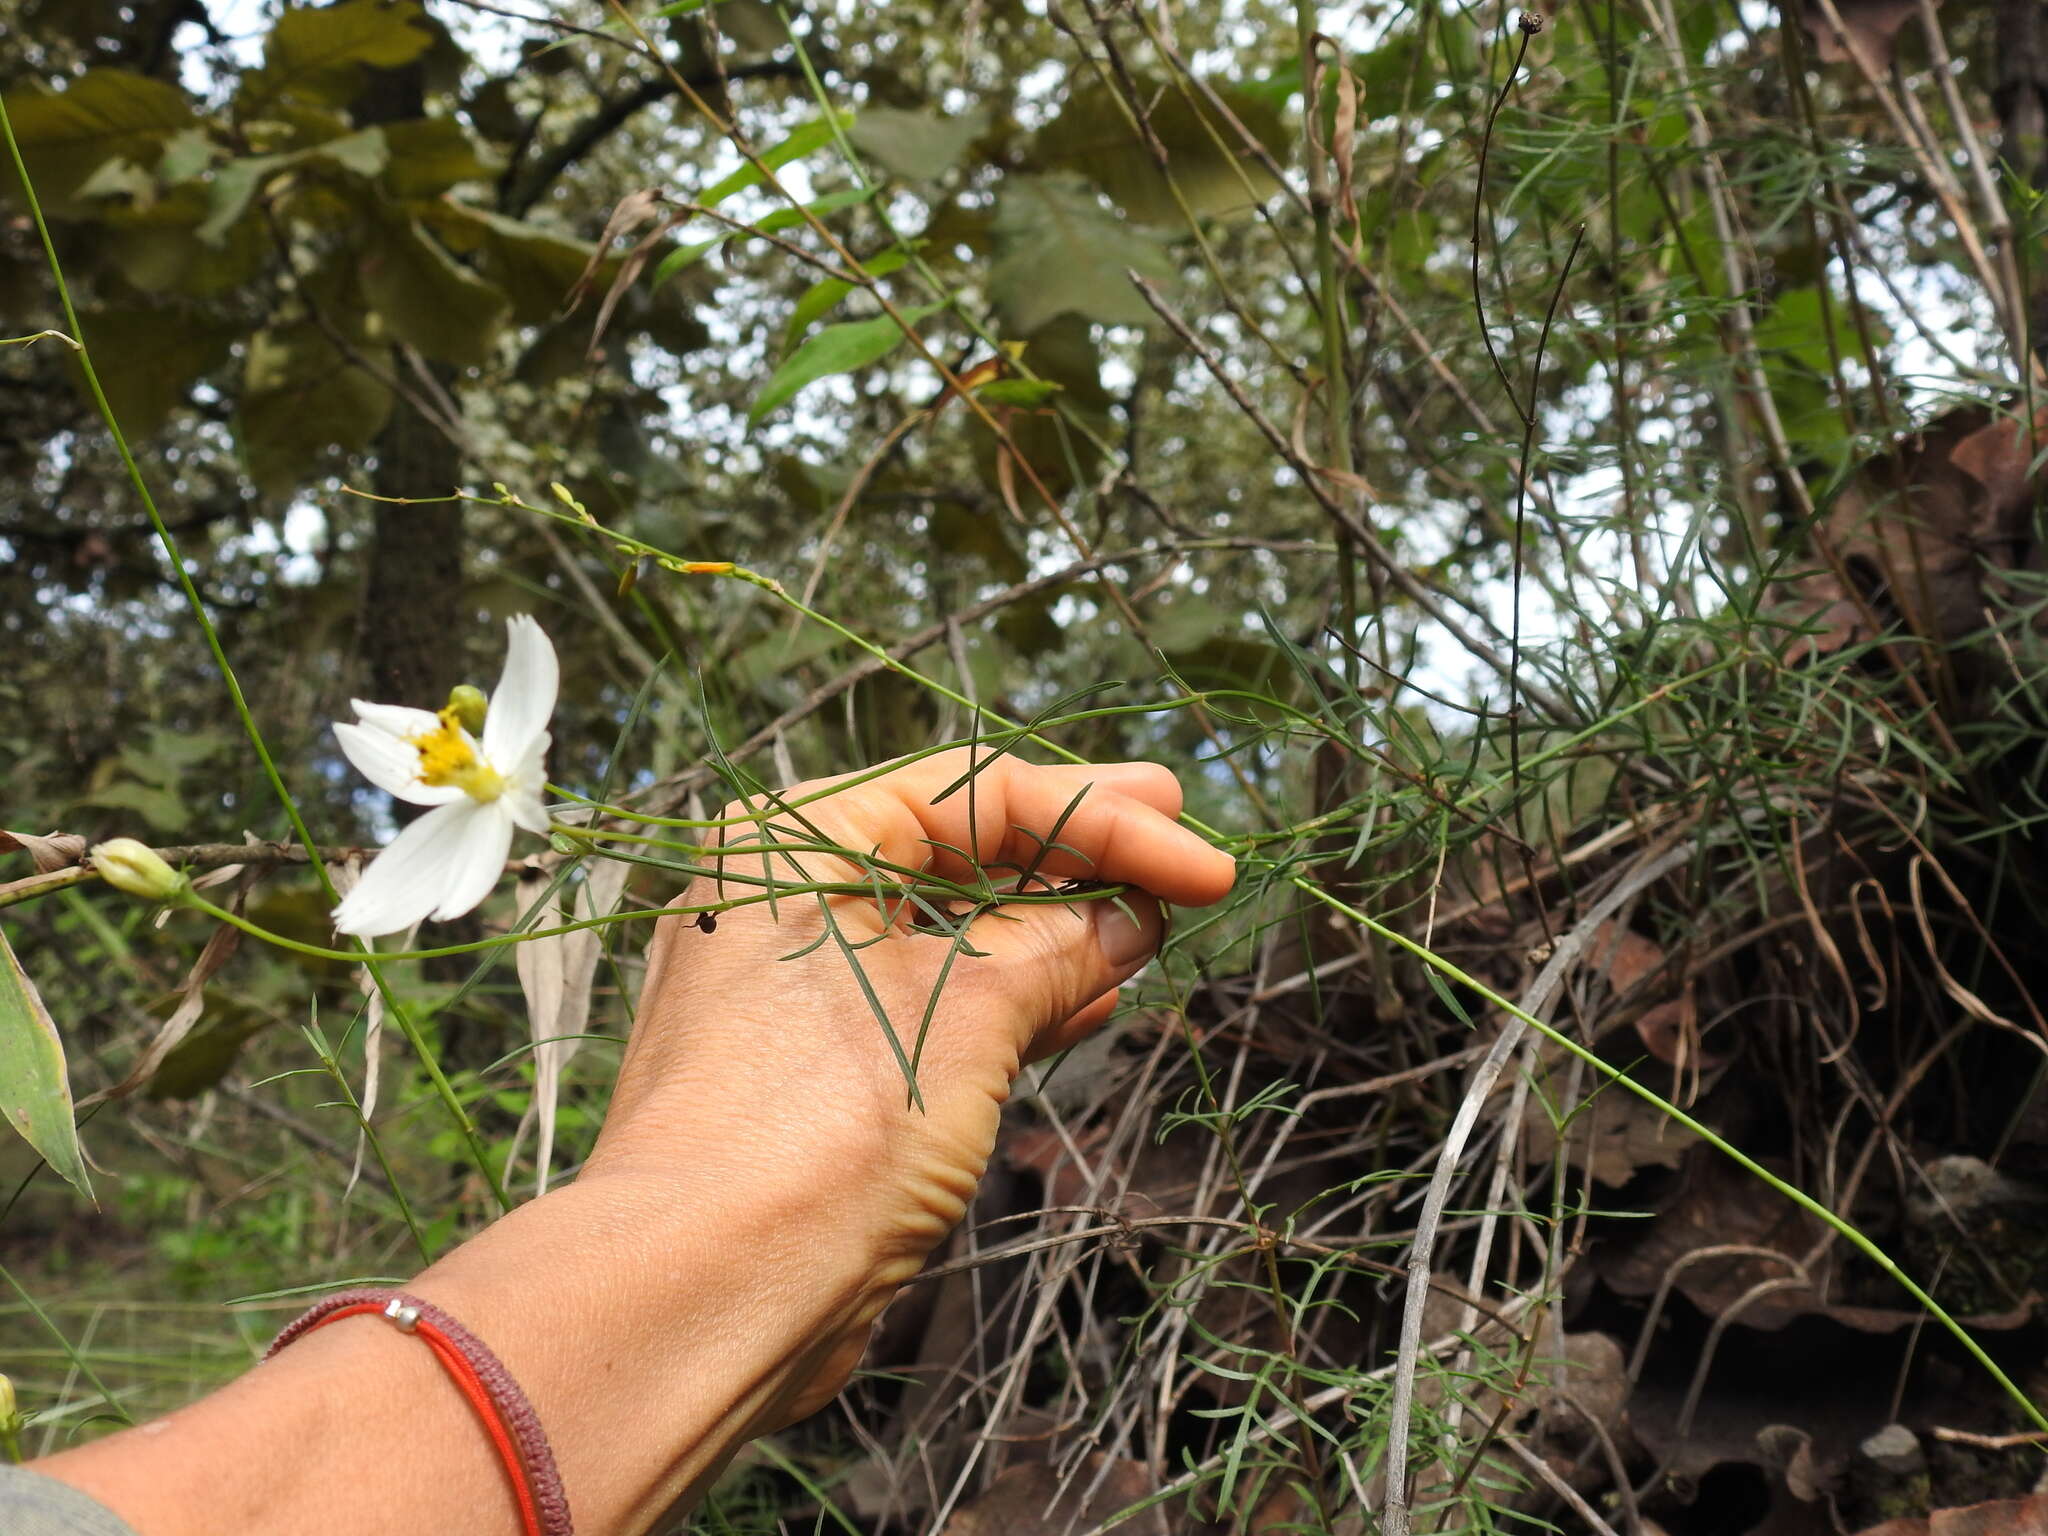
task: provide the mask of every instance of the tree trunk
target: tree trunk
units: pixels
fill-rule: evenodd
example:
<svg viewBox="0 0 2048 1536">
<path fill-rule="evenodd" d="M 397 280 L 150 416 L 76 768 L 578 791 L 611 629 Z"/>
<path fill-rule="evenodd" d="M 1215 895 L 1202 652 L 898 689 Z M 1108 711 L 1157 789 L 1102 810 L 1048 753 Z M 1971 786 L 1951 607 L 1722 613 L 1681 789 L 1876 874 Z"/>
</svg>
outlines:
<svg viewBox="0 0 2048 1536">
<path fill-rule="evenodd" d="M 444 702 L 449 689 L 465 679 L 463 582 L 464 512 L 459 501 L 425 505 L 373 504 L 373 527 L 360 622 L 360 646 L 372 698 L 432 709 Z M 462 461 L 457 447 L 401 393 L 375 445 L 374 492 L 383 497 L 444 498 L 461 483 Z M 423 70 L 414 65 L 374 74 L 356 108 L 363 125 L 417 119 L 425 114 Z"/>
<path fill-rule="evenodd" d="M 465 680 L 464 519 L 460 502 L 426 505 L 375 504 L 361 620 L 361 646 L 371 697 L 432 709 L 443 703 L 450 687 Z M 372 486 L 379 495 L 395 497 L 445 497 L 460 482 L 462 465 L 456 446 L 402 398 L 377 441 Z"/>
</svg>

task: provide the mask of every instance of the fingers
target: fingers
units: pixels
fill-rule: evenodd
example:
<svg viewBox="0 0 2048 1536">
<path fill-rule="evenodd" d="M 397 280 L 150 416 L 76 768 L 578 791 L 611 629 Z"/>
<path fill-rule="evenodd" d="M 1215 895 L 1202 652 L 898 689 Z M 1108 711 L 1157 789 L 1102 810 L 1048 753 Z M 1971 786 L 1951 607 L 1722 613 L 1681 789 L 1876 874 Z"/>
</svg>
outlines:
<svg viewBox="0 0 2048 1536">
<path fill-rule="evenodd" d="M 1165 916 L 1159 903 L 1136 891 L 1118 901 L 1096 900 L 1054 905 L 1011 906 L 983 916 L 968 928 L 967 937 L 982 958 L 955 966 L 954 974 L 978 990 L 978 1016 L 1008 1019 L 1018 1059 L 1028 1062 L 1069 1047 L 1097 1028 L 1113 1012 L 1117 987 L 1140 971 L 1151 959 L 1165 935 Z"/>
<path fill-rule="evenodd" d="M 1052 880 L 1082 878 L 1138 886 L 1177 904 L 1206 905 L 1222 898 L 1234 880 L 1234 861 L 1173 820 L 1181 808 L 1180 786 L 1169 769 L 1150 763 L 1041 767 L 1007 756 L 988 762 L 984 754 L 968 784 L 969 754 L 964 750 L 927 757 L 768 819 L 772 827 L 806 841 L 805 823 L 842 845 L 874 853 L 885 862 L 960 880 L 973 877 L 973 861 L 992 871 L 1030 872 Z M 860 877 L 844 860 L 796 855 L 810 879 L 847 879 Z M 843 778 L 818 781 L 784 792 L 791 803 L 846 782 Z"/>
</svg>

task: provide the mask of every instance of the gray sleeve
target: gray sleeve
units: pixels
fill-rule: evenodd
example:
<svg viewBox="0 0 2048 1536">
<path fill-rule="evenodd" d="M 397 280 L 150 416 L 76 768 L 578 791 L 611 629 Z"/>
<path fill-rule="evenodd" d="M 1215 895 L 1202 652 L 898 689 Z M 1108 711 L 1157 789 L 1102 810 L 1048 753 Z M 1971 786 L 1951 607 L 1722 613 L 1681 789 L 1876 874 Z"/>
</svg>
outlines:
<svg viewBox="0 0 2048 1536">
<path fill-rule="evenodd" d="M 97 1501 L 63 1483 L 23 1469 L 0 1463 L 0 1531 L 9 1536 L 137 1536 L 133 1529 Z"/>
</svg>

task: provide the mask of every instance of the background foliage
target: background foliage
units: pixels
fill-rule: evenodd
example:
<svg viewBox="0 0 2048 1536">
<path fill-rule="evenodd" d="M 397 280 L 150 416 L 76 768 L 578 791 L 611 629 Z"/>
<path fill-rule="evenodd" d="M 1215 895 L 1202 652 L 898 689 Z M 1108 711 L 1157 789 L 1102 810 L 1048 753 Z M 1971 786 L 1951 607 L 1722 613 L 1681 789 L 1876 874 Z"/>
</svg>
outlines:
<svg viewBox="0 0 2048 1536">
<path fill-rule="evenodd" d="M 1420 1526 L 1741 1531 L 1802 1521 L 1843 1529 L 2031 1489 L 2023 1410 L 1864 1253 L 1496 1005 L 1505 994 L 1876 1240 L 2038 1399 L 2041 1171 L 2042 675 L 2036 336 L 2047 332 L 2048 23 L 2032 0 L 1596 0 L 1537 20 L 1495 5 L 1033 0 L 518 8 L 413 0 L 293 7 L 208 0 L 0 0 L 0 86 L 100 380 L 164 514 L 160 538 L 62 339 L 0 348 L 5 825 L 177 847 L 267 929 L 319 943 L 326 909 L 172 568 L 173 542 L 307 825 L 336 857 L 389 831 L 394 809 L 348 774 L 326 728 L 352 695 L 430 704 L 493 665 L 503 614 L 534 611 L 564 654 L 554 778 L 662 814 L 722 801 L 713 744 L 768 781 L 837 770 L 1028 718 L 1062 751 L 1180 764 L 1194 814 L 1244 861 L 1230 909 L 1183 925 L 1141 1008 L 1019 1105 L 975 1226 L 892 1314 L 871 1382 L 738 1468 L 703 1529 L 1085 1530 L 1162 1493 L 1140 1529 L 1403 1529 L 1399 1443 Z M 172 1406 L 239 1369 L 301 1288 L 405 1271 L 534 1186 L 529 998 L 504 953 L 387 968 L 392 1031 L 356 969 L 166 922 L 21 851 L 2 867 L 7 937 L 49 1009 L 83 1105 L 98 1208 L 6 1150 L 0 1360 L 35 1413 L 28 1450 Z M 20 184 L 0 176 L 0 304 L 19 338 L 67 324 Z M 610 1073 L 602 1038 L 571 1066 L 555 1126 L 557 1172 L 588 1147 Z M 590 1027 L 625 1032 L 641 938 L 608 939 Z M 510 927 L 512 882 L 448 942 Z M 658 907 L 677 878 L 640 868 L 625 900 Z M 1898 1420 L 1920 1460 L 1861 1449 Z M 734 560 L 777 590 L 674 567 Z"/>
</svg>

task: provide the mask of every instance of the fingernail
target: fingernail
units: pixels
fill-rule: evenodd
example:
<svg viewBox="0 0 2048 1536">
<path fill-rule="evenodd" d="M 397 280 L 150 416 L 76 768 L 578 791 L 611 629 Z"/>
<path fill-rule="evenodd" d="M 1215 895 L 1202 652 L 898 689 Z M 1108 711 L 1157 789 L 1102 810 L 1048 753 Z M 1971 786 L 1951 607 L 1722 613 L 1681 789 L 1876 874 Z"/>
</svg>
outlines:
<svg viewBox="0 0 2048 1536">
<path fill-rule="evenodd" d="M 1148 902 L 1132 908 L 1145 918 L 1149 907 L 1149 922 L 1136 922 L 1115 902 L 1104 900 L 1096 904 L 1095 918 L 1097 941 L 1104 958 L 1111 967 L 1119 969 L 1135 965 L 1150 956 L 1157 947 L 1163 925 L 1157 907 Z"/>
</svg>

